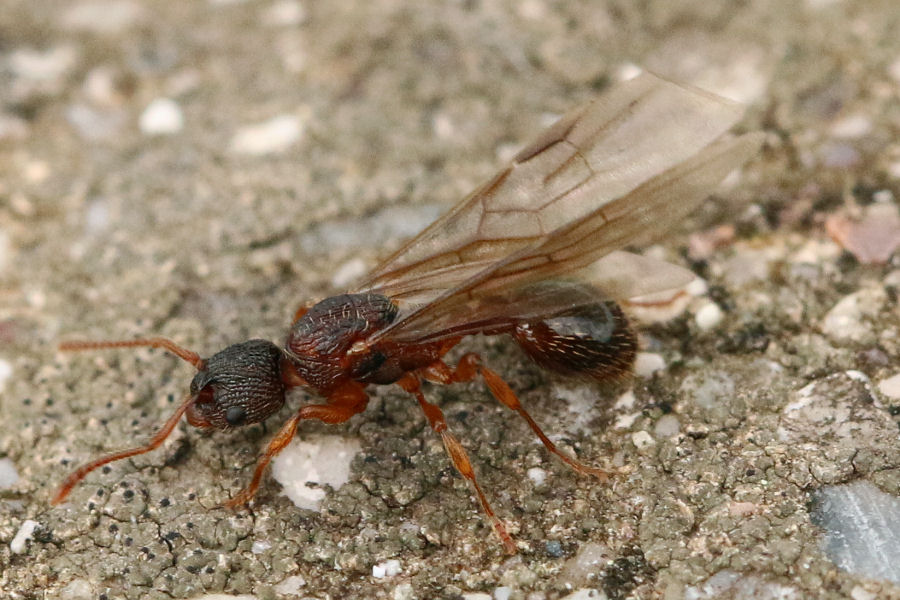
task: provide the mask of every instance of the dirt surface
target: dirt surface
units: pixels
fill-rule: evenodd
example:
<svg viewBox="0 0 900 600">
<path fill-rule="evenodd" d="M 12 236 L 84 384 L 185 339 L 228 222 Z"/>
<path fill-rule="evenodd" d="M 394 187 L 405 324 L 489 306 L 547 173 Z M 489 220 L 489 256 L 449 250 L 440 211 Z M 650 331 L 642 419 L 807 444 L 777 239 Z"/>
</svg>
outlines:
<svg viewBox="0 0 900 600">
<path fill-rule="evenodd" d="M 837 245 L 826 233 L 827 218 L 850 222 L 873 205 L 893 207 L 900 196 L 900 16 L 894 0 L 775 2 L 522 2 L 90 1 L 4 0 L 0 16 L 0 361 L 0 460 L 8 474 L 0 488 L 0 595 L 4 598 L 189 598 L 215 592 L 269 598 L 683 598 L 742 597 L 815 598 L 900 598 L 900 585 L 841 570 L 824 553 L 811 499 L 822 487 L 865 479 L 887 494 L 900 495 L 897 386 L 878 386 L 898 371 L 898 262 L 860 264 L 847 235 Z M 181 425 L 161 450 L 93 473 L 60 508 L 47 505 L 54 489 L 73 466 L 104 452 L 143 443 L 186 391 L 192 368 L 159 352 L 143 350 L 61 355 L 58 341 L 164 335 L 205 355 L 252 336 L 281 341 L 298 305 L 336 292 L 487 177 L 554 116 L 634 72 L 637 66 L 725 93 L 750 105 L 740 129 L 769 131 L 764 152 L 654 253 L 691 268 L 705 280 L 674 319 L 642 328 L 645 368 L 630 393 L 554 379 L 528 364 L 508 340 L 472 340 L 561 446 L 587 460 L 631 467 L 608 484 L 579 477 L 547 455 L 526 428 L 476 384 L 428 390 L 469 449 L 486 490 L 519 543 L 520 554 L 507 558 L 413 402 L 397 389 L 379 389 L 367 412 L 344 426 L 304 425 L 302 435 L 334 433 L 360 440 L 349 483 L 327 493 L 319 511 L 298 509 L 267 479 L 251 512 L 214 509 L 247 482 L 259 448 L 306 396 L 298 392 L 269 424 L 210 435 Z"/>
</svg>

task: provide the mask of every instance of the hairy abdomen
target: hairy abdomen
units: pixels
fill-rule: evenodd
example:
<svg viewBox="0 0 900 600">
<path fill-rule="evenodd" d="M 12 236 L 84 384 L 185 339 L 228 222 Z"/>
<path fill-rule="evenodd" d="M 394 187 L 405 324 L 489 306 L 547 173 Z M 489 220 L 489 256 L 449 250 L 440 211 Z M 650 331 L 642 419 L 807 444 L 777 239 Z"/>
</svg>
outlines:
<svg viewBox="0 0 900 600">
<path fill-rule="evenodd" d="M 588 377 L 601 381 L 618 379 L 631 373 L 637 349 L 636 336 L 621 308 L 613 301 L 602 301 L 595 304 L 576 308 L 552 317 L 518 324 L 510 333 L 523 349 L 538 365 L 549 370 L 566 375 Z"/>
</svg>

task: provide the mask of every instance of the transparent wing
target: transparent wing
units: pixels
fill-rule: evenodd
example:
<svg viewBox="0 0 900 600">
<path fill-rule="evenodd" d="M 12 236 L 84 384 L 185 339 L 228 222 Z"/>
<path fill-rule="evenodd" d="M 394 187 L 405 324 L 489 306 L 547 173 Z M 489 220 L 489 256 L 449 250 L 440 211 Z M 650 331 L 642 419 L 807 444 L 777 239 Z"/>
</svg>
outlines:
<svg viewBox="0 0 900 600">
<path fill-rule="evenodd" d="M 629 192 L 558 228 L 538 241 L 487 267 L 427 304 L 407 311 L 392 324 L 372 338 L 405 341 L 429 340 L 482 330 L 496 324 L 553 314 L 601 298 L 622 298 L 666 289 L 653 283 L 670 284 L 678 277 L 659 267 L 658 261 L 626 259 L 627 253 L 613 251 L 627 244 L 641 244 L 651 241 L 694 209 L 727 174 L 757 152 L 763 137 L 761 132 L 713 142 L 692 156 L 673 164 Z M 565 286 L 552 286 L 553 292 L 535 293 L 537 283 L 561 278 L 596 262 L 603 268 L 643 266 L 630 272 L 595 276 L 596 295 L 567 293 Z M 578 195 L 588 192 L 577 189 L 570 193 Z"/>
<path fill-rule="evenodd" d="M 602 97 L 566 115 L 515 156 L 513 162 L 375 269 L 358 291 L 375 291 L 411 305 L 424 305 L 517 252 L 546 242 L 551 234 L 573 223 L 578 223 L 608 203 L 620 201 L 642 185 L 701 151 L 725 132 L 742 116 L 742 106 L 702 90 L 672 83 L 649 73 L 617 86 Z"/>
<path fill-rule="evenodd" d="M 615 251 L 586 268 L 576 272 L 572 279 L 525 281 L 515 287 L 480 296 L 475 300 L 464 304 L 466 311 L 463 317 L 458 311 L 438 319 L 429 318 L 430 310 L 422 312 L 406 321 L 402 312 L 398 320 L 406 323 L 387 335 L 389 339 L 426 341 L 505 328 L 514 323 L 551 316 L 579 306 L 594 304 L 603 300 L 623 300 L 683 286 L 695 278 L 694 273 L 687 269 L 661 261 L 622 251 Z M 430 330 L 413 328 L 416 322 L 431 328 Z M 382 336 L 369 339 L 374 342 Z"/>
<path fill-rule="evenodd" d="M 604 292 L 605 298 L 619 301 L 682 287 L 697 277 L 693 272 L 685 268 L 662 261 L 623 251 L 614 251 L 574 274 L 578 280 L 588 283 L 593 287 Z"/>
</svg>

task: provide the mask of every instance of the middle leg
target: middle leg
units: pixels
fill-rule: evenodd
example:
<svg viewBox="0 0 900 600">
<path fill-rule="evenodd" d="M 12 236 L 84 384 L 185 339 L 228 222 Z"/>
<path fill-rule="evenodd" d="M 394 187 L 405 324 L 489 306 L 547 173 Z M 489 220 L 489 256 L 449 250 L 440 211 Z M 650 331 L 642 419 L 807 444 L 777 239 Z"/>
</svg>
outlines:
<svg viewBox="0 0 900 600">
<path fill-rule="evenodd" d="M 528 424 L 550 453 L 555 455 L 572 469 L 579 473 L 596 477 L 604 481 L 610 477 L 608 471 L 587 465 L 561 452 L 557 447 L 546 435 L 539 426 L 521 404 L 515 393 L 503 379 L 495 372 L 482 364 L 480 356 L 474 353 L 467 353 L 459 361 L 455 370 L 441 360 L 422 370 L 425 378 L 436 383 L 445 384 L 460 382 L 468 382 L 481 375 L 493 396 L 504 405 L 519 414 Z"/>
<path fill-rule="evenodd" d="M 409 373 L 396 382 L 401 388 L 415 396 L 427 419 L 433 431 L 440 434 L 446 451 L 458 472 L 469 481 L 475 491 L 484 512 L 490 521 L 493 529 L 501 541 L 507 554 L 515 554 L 517 550 L 515 543 L 502 522 L 496 515 L 477 481 L 473 467 L 465 450 L 457 438 L 450 432 L 444 416 L 440 408 L 426 400 L 422 392 L 419 379 L 413 373 Z"/>
</svg>

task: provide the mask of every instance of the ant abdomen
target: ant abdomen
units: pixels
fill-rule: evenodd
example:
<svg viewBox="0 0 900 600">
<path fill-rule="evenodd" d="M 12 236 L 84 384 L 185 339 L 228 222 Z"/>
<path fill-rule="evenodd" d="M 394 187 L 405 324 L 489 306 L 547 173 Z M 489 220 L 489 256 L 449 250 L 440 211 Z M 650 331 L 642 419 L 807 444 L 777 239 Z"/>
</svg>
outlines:
<svg viewBox="0 0 900 600">
<path fill-rule="evenodd" d="M 282 351 L 274 344 L 266 340 L 255 339 L 230 346 L 208 358 L 192 380 L 190 387 L 191 394 L 196 396 L 196 401 L 187 408 L 186 415 L 189 423 L 196 427 L 223 429 L 260 422 L 281 408 L 285 400 L 285 389 L 281 371 Z"/>
<path fill-rule="evenodd" d="M 532 360 L 542 367 L 564 375 L 587 377 L 602 381 L 618 379 L 630 373 L 636 356 L 637 344 L 636 336 L 621 308 L 614 301 L 599 301 L 594 304 L 577 307 L 548 318 L 518 324 L 510 333 Z"/>
</svg>

